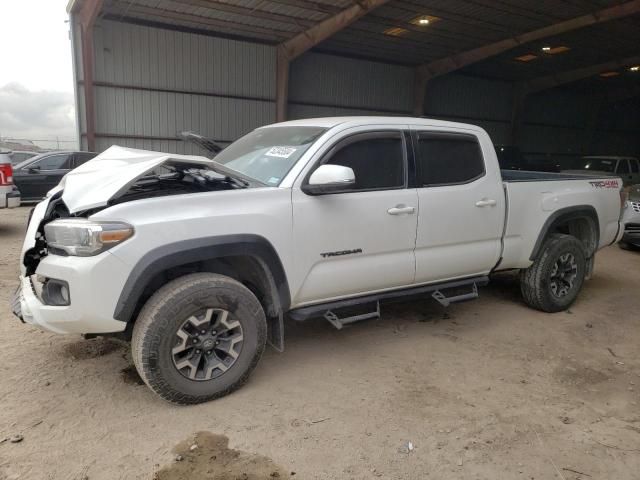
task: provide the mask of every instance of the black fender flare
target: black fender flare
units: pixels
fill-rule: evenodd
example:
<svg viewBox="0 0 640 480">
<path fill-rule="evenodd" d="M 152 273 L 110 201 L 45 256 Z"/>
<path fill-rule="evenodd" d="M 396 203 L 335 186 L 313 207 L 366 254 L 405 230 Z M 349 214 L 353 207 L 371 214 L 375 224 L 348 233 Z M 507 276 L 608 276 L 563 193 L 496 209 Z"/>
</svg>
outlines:
<svg viewBox="0 0 640 480">
<path fill-rule="evenodd" d="M 529 259 L 535 261 L 541 250 L 545 240 L 550 232 L 557 224 L 575 219 L 583 219 L 585 218 L 594 222 L 595 236 L 596 234 L 594 251 L 588 253 L 593 254 L 599 245 L 600 229 L 599 221 L 597 212 L 593 206 L 589 205 L 579 205 L 577 206 L 566 207 L 553 212 L 547 219 L 543 225 L 535 244 Z"/>
<path fill-rule="evenodd" d="M 282 313 L 286 312 L 290 306 L 290 293 L 286 275 L 279 256 L 270 242 L 263 237 L 251 234 L 237 234 L 231 235 L 217 236 L 186 240 L 160 246 L 146 253 L 137 263 L 131 271 L 122 290 L 114 311 L 114 319 L 125 322 L 131 322 L 137 305 L 146 288 L 154 277 L 162 272 L 172 268 L 193 263 L 233 256 L 253 256 L 272 279 L 277 291 L 277 300 Z"/>
</svg>

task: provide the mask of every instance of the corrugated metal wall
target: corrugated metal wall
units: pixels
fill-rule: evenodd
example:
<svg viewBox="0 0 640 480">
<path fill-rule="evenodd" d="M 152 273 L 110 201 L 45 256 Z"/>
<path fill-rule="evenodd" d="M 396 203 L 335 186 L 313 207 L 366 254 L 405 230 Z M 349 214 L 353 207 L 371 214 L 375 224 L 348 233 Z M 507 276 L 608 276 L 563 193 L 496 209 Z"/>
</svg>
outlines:
<svg viewBox="0 0 640 480">
<path fill-rule="evenodd" d="M 96 26 L 95 41 L 95 71 L 97 150 L 103 150 L 113 143 L 122 145 L 155 150 L 167 150 L 179 153 L 195 153 L 194 147 L 174 140 L 177 132 L 185 130 L 197 131 L 222 142 L 232 141 L 256 127 L 273 121 L 275 114 L 274 94 L 275 90 L 275 50 L 272 46 L 111 21 L 102 21 Z"/>
<path fill-rule="evenodd" d="M 273 122 L 275 117 L 275 47 L 267 45 L 106 20 L 97 24 L 95 36 L 95 68 L 97 127 L 97 150 L 103 150 L 113 144 L 180 153 L 199 153 L 196 148 L 176 140 L 176 133 L 183 130 L 193 130 L 223 142 L 232 141 L 253 128 Z M 309 51 L 291 64 L 289 117 L 293 119 L 337 115 L 409 115 L 412 109 L 414 70 L 408 67 Z M 521 138 L 523 151 L 535 155 L 557 154 L 569 157 L 580 154 L 587 146 L 599 153 L 637 154 L 640 149 L 640 136 L 637 129 L 640 122 L 640 108 L 626 105 L 604 108 L 593 139 L 585 138 L 592 106 L 588 95 L 556 90 L 532 96 L 526 103 Z M 480 125 L 489 132 L 495 143 L 509 143 L 514 85 L 508 82 L 472 77 L 460 74 L 451 74 L 429 82 L 425 105 L 427 116 Z M 82 86 L 81 49 L 76 37 L 75 46 L 78 86 L 79 130 L 86 132 Z"/>
<path fill-rule="evenodd" d="M 358 59 L 341 57 L 313 52 L 309 52 L 293 62 L 291 66 L 288 116 L 293 119 L 314 117 L 348 115 L 406 115 L 411 112 L 412 104 L 414 73 L 412 68 Z"/>
<path fill-rule="evenodd" d="M 632 108 L 625 108 L 624 112 L 612 113 L 606 107 L 602 110 L 593 139 L 587 138 L 587 128 L 594 109 L 593 99 L 589 94 L 572 92 L 568 89 L 556 89 L 530 96 L 526 101 L 519 138 L 519 144 L 523 151 L 534 158 L 544 159 L 550 154 L 569 160 L 586 152 L 618 154 L 636 154 L 640 148 L 640 136 L 638 129 L 640 114 Z M 510 129 L 514 91 L 512 83 L 466 76 L 459 74 L 451 74 L 433 80 L 429 83 L 425 103 L 426 116 L 476 124 L 486 129 L 496 144 L 509 143 Z"/>
<path fill-rule="evenodd" d="M 474 124 L 482 127 L 490 134 L 495 143 L 507 143 L 509 137 L 513 90 L 512 83 L 481 79 L 462 75 L 453 74 L 437 78 L 429 82 L 425 99 L 425 115 L 447 120 Z"/>
</svg>

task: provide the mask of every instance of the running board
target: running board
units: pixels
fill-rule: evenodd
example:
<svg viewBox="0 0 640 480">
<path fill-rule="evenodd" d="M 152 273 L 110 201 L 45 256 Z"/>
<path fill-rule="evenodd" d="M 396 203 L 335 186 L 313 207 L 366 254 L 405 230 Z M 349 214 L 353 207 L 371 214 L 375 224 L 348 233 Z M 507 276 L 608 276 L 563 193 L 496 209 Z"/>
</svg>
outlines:
<svg viewBox="0 0 640 480">
<path fill-rule="evenodd" d="M 380 306 L 379 302 L 376 302 L 376 310 L 372 312 L 340 318 L 336 313 L 331 310 L 327 310 L 324 315 L 324 318 L 333 325 L 336 329 L 341 330 L 344 326 L 361 321 L 380 318 Z"/>
<path fill-rule="evenodd" d="M 329 313 L 333 314 L 337 310 L 342 308 L 360 306 L 370 303 L 378 303 L 386 301 L 400 300 L 404 298 L 420 297 L 426 294 L 430 295 L 440 303 L 446 306 L 453 303 L 474 299 L 478 297 L 478 287 L 487 285 L 489 280 L 488 276 L 479 276 L 460 280 L 383 292 L 382 293 L 346 299 L 301 307 L 288 312 L 288 316 L 295 321 L 304 321 L 311 318 L 324 317 Z M 374 315 L 372 312 L 364 315 Z"/>
<path fill-rule="evenodd" d="M 467 293 L 463 293 L 455 295 L 448 297 L 445 293 L 440 290 L 433 292 L 431 296 L 434 299 L 444 307 L 448 307 L 451 303 L 457 303 L 477 299 L 479 295 L 478 296 L 478 291 L 477 284 L 473 283 L 471 286 L 471 291 Z"/>
</svg>

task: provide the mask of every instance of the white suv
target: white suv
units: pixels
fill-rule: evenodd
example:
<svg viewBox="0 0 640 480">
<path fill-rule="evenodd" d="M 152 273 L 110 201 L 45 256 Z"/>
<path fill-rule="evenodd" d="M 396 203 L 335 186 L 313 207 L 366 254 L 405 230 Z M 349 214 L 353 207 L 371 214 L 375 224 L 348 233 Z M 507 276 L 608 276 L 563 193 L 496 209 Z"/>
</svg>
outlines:
<svg viewBox="0 0 640 480">
<path fill-rule="evenodd" d="M 13 182 L 13 170 L 9 151 L 0 151 L 0 209 L 5 208 L 14 208 L 20 206 L 20 194 Z"/>
</svg>

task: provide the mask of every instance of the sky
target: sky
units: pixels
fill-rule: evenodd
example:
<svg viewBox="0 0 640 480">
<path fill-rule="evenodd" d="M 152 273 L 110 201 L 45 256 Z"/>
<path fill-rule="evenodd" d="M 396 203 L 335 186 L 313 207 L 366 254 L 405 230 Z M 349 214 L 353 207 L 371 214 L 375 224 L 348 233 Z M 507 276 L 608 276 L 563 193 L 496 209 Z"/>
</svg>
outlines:
<svg viewBox="0 0 640 480">
<path fill-rule="evenodd" d="M 68 18 L 66 11 L 67 0 L 0 0 L 0 137 L 53 139 L 57 136 L 64 140 L 75 140 L 76 135 L 73 90 L 73 78 Z"/>
</svg>

